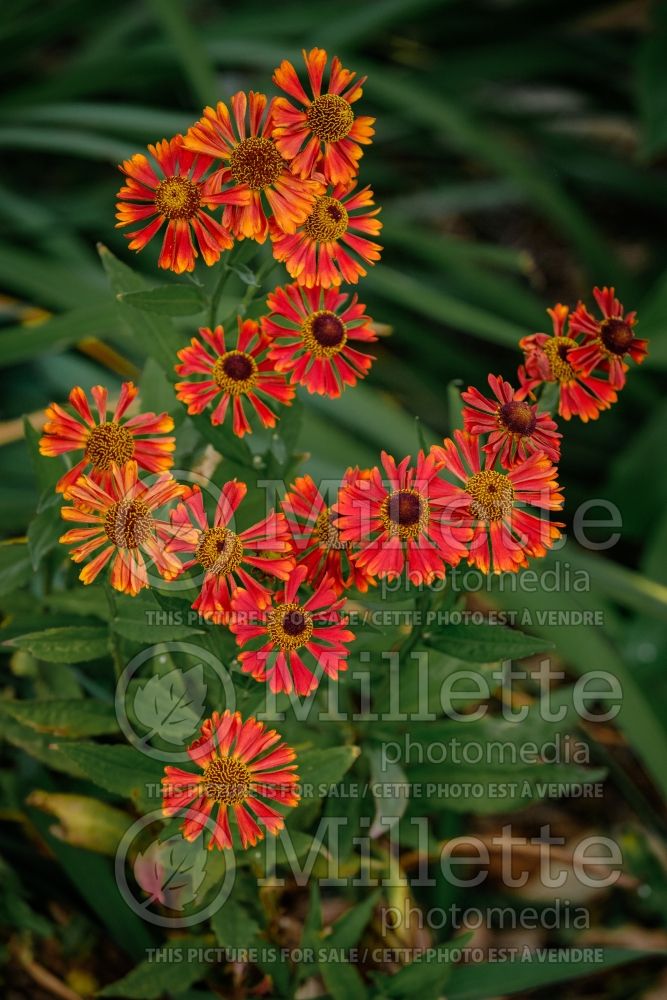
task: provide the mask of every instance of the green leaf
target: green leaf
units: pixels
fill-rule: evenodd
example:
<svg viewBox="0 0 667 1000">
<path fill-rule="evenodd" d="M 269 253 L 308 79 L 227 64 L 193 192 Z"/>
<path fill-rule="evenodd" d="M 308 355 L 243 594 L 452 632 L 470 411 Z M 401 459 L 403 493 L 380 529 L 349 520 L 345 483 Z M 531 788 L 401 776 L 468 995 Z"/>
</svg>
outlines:
<svg viewBox="0 0 667 1000">
<path fill-rule="evenodd" d="M 354 948 L 358 943 L 373 914 L 380 897 L 380 890 L 376 890 L 359 903 L 347 911 L 333 923 L 330 934 L 326 937 L 326 946 L 335 949 L 348 950 Z"/>
<path fill-rule="evenodd" d="M 19 325 L 5 329 L 0 335 L 0 367 L 15 365 L 32 359 L 51 351 L 62 351 L 74 343 L 92 337 L 100 339 L 117 330 L 118 325 L 115 305 L 103 299 L 99 304 L 77 308 L 32 327 Z"/>
<path fill-rule="evenodd" d="M 60 508 L 56 506 L 50 506 L 45 508 L 33 518 L 28 527 L 27 537 L 33 569 L 37 570 L 45 556 L 57 546 L 59 537 L 63 534 L 63 522 L 60 515 Z"/>
<path fill-rule="evenodd" d="M 33 570 L 28 546 L 24 543 L 4 542 L 0 544 L 0 596 L 12 593 L 17 589 L 23 586 L 31 578 Z"/>
<path fill-rule="evenodd" d="M 16 637 L 6 644 L 26 650 L 39 659 L 49 662 L 75 663 L 98 659 L 109 654 L 108 635 L 105 627 L 73 626 L 47 629 L 40 632 L 29 633 Z"/>
<path fill-rule="evenodd" d="M 664 4 L 657 2 L 649 6 L 649 22 L 640 47 L 638 63 L 639 101 L 644 127 L 643 144 L 645 155 L 656 156 L 667 149 L 667 77 L 664 66 L 664 56 L 667 45 L 667 9 Z"/>
<path fill-rule="evenodd" d="M 163 961 L 156 962 L 148 959 L 137 966 L 124 977 L 105 987 L 96 994 L 97 996 L 127 998 L 131 1000 L 150 1000 L 167 995 L 177 995 L 202 978 L 208 966 L 206 962 L 188 957 L 189 949 L 205 948 L 210 944 L 206 938 L 184 938 L 179 939 L 177 949 Z"/>
<path fill-rule="evenodd" d="M 359 972 L 353 965 L 335 961 L 320 961 L 319 965 L 320 973 L 327 989 L 333 1000 L 364 1000 L 369 996 Z"/>
<path fill-rule="evenodd" d="M 176 668 L 163 675 L 155 675 L 136 691 L 133 701 L 133 711 L 136 718 L 148 731 L 147 740 L 156 733 L 168 743 L 181 746 L 192 734 L 203 714 L 207 689 L 204 680 L 204 670 L 200 663 L 186 671 Z"/>
<path fill-rule="evenodd" d="M 260 934 L 260 927 L 244 906 L 232 897 L 229 897 L 222 906 L 211 918 L 211 924 L 219 946 L 229 949 L 240 949 L 250 947 Z"/>
<path fill-rule="evenodd" d="M 423 634 L 427 643 L 441 651 L 465 661 L 479 663 L 488 663 L 510 659 L 519 659 L 554 647 L 554 643 L 544 639 L 527 635 L 517 630 L 498 625 L 465 623 L 444 624 L 438 631 Z"/>
<path fill-rule="evenodd" d="M 192 316 L 203 312 L 205 305 L 199 288 L 193 284 L 173 284 L 160 286 L 144 291 L 121 293 L 117 295 L 118 300 L 128 305 L 150 312 L 170 316 Z"/>
<path fill-rule="evenodd" d="M 445 961 L 428 961 L 424 959 L 418 959 L 403 967 L 394 976 L 375 976 L 375 983 L 381 986 L 381 996 L 401 999 L 418 994 L 421 1000 L 438 1000 L 445 996 L 449 999 L 450 995 L 448 991 L 445 995 L 445 987 L 451 975 L 451 967 Z M 457 946 L 455 941 L 452 946 Z"/>
<path fill-rule="evenodd" d="M 299 781 L 302 786 L 312 786 L 312 795 L 304 793 L 304 801 L 308 798 L 320 798 L 327 794 L 327 786 L 337 784 L 358 758 L 361 752 L 358 746 L 341 746 L 327 749 L 320 749 L 305 751 L 299 755 Z"/>
<path fill-rule="evenodd" d="M 163 841 L 157 840 L 152 842 L 143 853 L 139 852 L 134 860 L 133 871 L 136 881 L 149 896 L 146 905 L 157 900 L 163 905 L 174 911 L 182 911 L 187 905 L 195 900 L 206 874 L 206 862 L 210 855 L 202 845 L 201 838 L 194 842 L 187 841 L 179 834 Z"/>
<path fill-rule="evenodd" d="M 371 788 L 375 805 L 375 817 L 368 834 L 372 838 L 384 835 L 397 823 L 405 812 L 409 802 L 409 784 L 402 768 L 399 763 L 388 763 L 378 746 L 371 746 L 364 752 L 370 765 Z"/>
<path fill-rule="evenodd" d="M 62 756 L 72 763 L 92 781 L 107 791 L 117 795 L 128 797 L 149 810 L 159 808 L 161 802 L 160 785 L 163 769 L 159 762 L 150 758 L 131 747 L 123 745 L 104 745 L 91 742 L 53 744 L 53 752 L 55 756 Z"/>
<path fill-rule="evenodd" d="M 24 700 L 20 701 L 6 700 L 0 701 L 0 710 L 8 713 L 23 725 L 40 732 L 69 737 L 79 737 L 112 734 L 119 730 L 114 708 L 97 700 L 78 698 L 67 699 L 49 698 L 41 700 Z"/>
</svg>

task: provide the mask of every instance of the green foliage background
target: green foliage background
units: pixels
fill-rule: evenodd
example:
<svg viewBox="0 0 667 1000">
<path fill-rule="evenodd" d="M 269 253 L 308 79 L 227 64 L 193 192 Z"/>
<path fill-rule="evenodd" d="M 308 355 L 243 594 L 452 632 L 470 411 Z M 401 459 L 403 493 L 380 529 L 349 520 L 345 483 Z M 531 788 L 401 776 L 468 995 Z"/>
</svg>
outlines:
<svg viewBox="0 0 667 1000">
<path fill-rule="evenodd" d="M 182 344 L 204 317 L 167 318 L 134 310 L 115 296 L 143 287 L 115 258 L 129 265 L 152 286 L 164 283 L 150 251 L 134 258 L 113 222 L 118 162 L 152 141 L 185 129 L 202 107 L 241 88 L 267 90 L 274 65 L 319 44 L 368 77 L 363 110 L 378 117 L 375 141 L 363 158 L 361 180 L 372 184 L 383 210 L 385 254 L 359 288 L 372 317 L 389 328 L 370 379 L 338 401 L 304 398 L 305 420 L 286 420 L 278 443 L 259 439 L 263 472 L 289 475 L 291 452 L 310 454 L 305 467 L 318 476 L 338 476 L 348 464 L 374 465 L 381 447 L 400 457 L 420 447 L 415 416 L 429 441 L 457 426 L 457 382 L 484 387 L 488 371 L 514 378 L 519 336 L 545 328 L 545 306 L 589 295 L 593 283 L 614 284 L 624 304 L 639 311 L 640 335 L 650 339 L 649 359 L 631 374 L 617 405 L 592 425 L 566 424 L 561 473 L 569 520 L 580 503 L 599 496 L 618 505 L 623 535 L 614 548 L 596 555 L 569 542 L 560 559 L 592 574 L 589 594 L 496 595 L 500 606 L 604 610 L 606 629 L 536 628 L 542 639 L 554 641 L 571 677 L 595 666 L 612 670 L 623 682 L 622 753 L 601 762 L 622 805 L 619 815 L 661 830 L 655 815 L 667 785 L 667 685 L 664 665 L 667 648 L 667 470 L 663 459 L 667 416 L 660 380 L 667 365 L 666 229 L 658 220 L 667 200 L 667 71 L 667 12 L 663 4 L 535 0 L 497 4 L 468 0 L 375 0 L 371 2 L 238 4 L 152 0 L 103 4 L 6 0 L 0 32 L 0 150 L 0 309 L 2 533 L 11 543 L 0 546 L 0 586 L 6 605 L 5 639 L 24 635 L 2 680 L 9 692 L 31 699 L 81 697 L 107 703 L 111 679 L 71 668 L 76 659 L 69 636 L 62 666 L 46 665 L 30 636 L 44 628 L 87 628 L 82 661 L 105 656 L 110 613 L 113 656 L 122 657 L 137 639 L 139 612 L 120 600 L 109 611 L 103 594 L 50 594 L 54 575 L 61 587 L 57 508 L 43 500 L 53 479 L 48 463 L 35 463 L 35 432 L 23 437 L 16 422 L 79 384 L 119 386 L 122 376 L 137 368 L 145 408 L 168 408 L 180 422 L 178 459 L 185 461 L 196 443 L 164 379 L 172 346 Z M 78 933 L 91 938 L 106 926 L 118 951 L 140 957 L 146 931 L 127 927 L 106 860 L 49 839 L 56 860 L 39 859 L 39 874 L 68 896 L 65 872 L 85 898 Z M 22 814 L 25 793 L 33 788 L 70 788 L 66 774 L 90 777 L 95 768 L 74 755 L 52 772 L 53 725 L 35 726 L 4 708 L 1 727 L 9 745 L 3 773 L 10 819 Z M 29 877 L 23 889 L 10 881 L 9 924 L 39 936 L 45 916 L 26 908 L 37 892 Z M 448 996 L 473 998 L 497 991 L 492 970 L 455 972 Z M 111 995 L 205 997 L 168 978 Z M 32 865 L 32 849 L 7 833 L 0 850 L 15 865 Z M 418 976 L 402 985 L 381 983 L 369 995 L 400 996 L 432 988 Z M 331 996 L 366 995 L 360 980 L 324 975 Z M 251 479 L 252 455 L 242 449 L 226 469 Z M 610 921 L 659 922 L 655 913 L 621 909 Z M 91 739 L 114 732 L 97 719 L 71 735 Z M 230 281 L 220 312 L 228 313 L 247 289 Z M 541 985 L 509 973 L 506 987 L 513 992 Z M 258 928 L 240 901 L 240 920 L 250 942 Z M 104 984 L 128 969 L 115 959 L 117 975 L 97 973 Z M 625 994 L 612 977 L 608 996 Z M 96 242 L 110 248 L 100 264 Z M 132 789 L 103 786 L 110 796 Z M 30 822 L 49 828 L 33 809 Z M 268 283 L 284 280 L 278 266 Z"/>
</svg>

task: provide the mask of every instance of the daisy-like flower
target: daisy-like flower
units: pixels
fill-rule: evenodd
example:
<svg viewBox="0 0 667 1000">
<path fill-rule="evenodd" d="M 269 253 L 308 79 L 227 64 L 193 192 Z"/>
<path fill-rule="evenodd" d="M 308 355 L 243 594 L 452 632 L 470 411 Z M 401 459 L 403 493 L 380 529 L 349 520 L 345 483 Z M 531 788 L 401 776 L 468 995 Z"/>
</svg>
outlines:
<svg viewBox="0 0 667 1000">
<path fill-rule="evenodd" d="M 307 71 L 311 97 L 304 88 L 292 63 L 285 59 L 272 75 L 275 85 L 296 100 L 301 107 L 295 107 L 287 98 L 278 98 L 275 103 L 274 118 L 274 136 L 279 151 L 291 164 L 293 170 L 302 177 L 309 177 L 314 170 L 320 170 L 330 184 L 348 184 L 357 174 L 359 161 L 363 152 L 360 144 L 370 144 L 375 118 L 355 116 L 351 105 L 361 97 L 365 77 L 355 81 L 355 73 L 343 68 L 338 58 L 333 56 L 327 88 L 323 90 L 323 81 L 327 60 L 326 50 L 314 48 L 308 53 L 302 51 Z"/>
<path fill-rule="evenodd" d="M 155 511 L 183 495 L 184 489 L 169 473 L 161 473 L 151 486 L 139 481 L 137 461 L 131 460 L 121 467 L 113 465 L 108 488 L 104 488 L 85 475 L 67 489 L 67 498 L 73 502 L 73 507 L 63 507 L 61 511 L 63 519 L 86 526 L 69 529 L 59 540 L 63 544 L 75 546 L 70 555 L 76 564 L 94 555 L 78 576 L 84 584 L 90 584 L 113 557 L 110 579 L 113 589 L 135 596 L 141 589 L 149 586 L 145 553 L 166 580 L 174 579 L 182 569 L 178 558 L 165 550 L 162 540 L 169 524 L 155 516 Z"/>
<path fill-rule="evenodd" d="M 201 771 L 199 775 L 174 766 L 166 766 L 162 781 L 163 815 L 170 817 L 185 811 L 182 833 L 186 840 L 193 841 L 206 829 L 211 833 L 207 849 L 233 849 L 230 817 L 233 813 L 243 849 L 252 846 L 265 837 L 265 831 L 275 836 L 284 827 L 284 818 L 274 806 L 293 807 L 299 803 L 297 765 L 293 763 L 297 754 L 281 740 L 280 734 L 252 717 L 244 721 L 238 712 L 215 713 L 202 724 L 199 737 L 187 748 L 188 755 Z"/>
<path fill-rule="evenodd" d="M 442 481 L 446 501 L 472 524 L 473 536 L 469 545 L 468 562 L 485 573 L 514 572 L 527 565 L 527 556 L 543 556 L 559 536 L 561 524 L 555 524 L 523 507 L 546 511 L 563 509 L 563 498 L 556 481 L 557 469 L 543 453 L 534 453 L 505 472 L 493 470 L 493 457 L 480 451 L 480 438 L 457 430 L 453 439 L 445 439 L 442 446 L 435 446 L 431 452 L 462 485 L 456 485 Z"/>
<path fill-rule="evenodd" d="M 118 194 L 117 228 L 139 223 L 139 228 L 127 234 L 130 249 L 141 251 L 166 223 L 166 227 L 158 263 L 159 267 L 179 273 L 193 271 L 198 253 L 193 243 L 193 234 L 202 257 L 209 266 L 217 262 L 222 252 L 231 248 L 233 241 L 228 226 L 219 224 L 206 209 L 221 204 L 228 206 L 247 205 L 250 197 L 248 190 L 236 188 L 221 193 L 218 181 L 213 177 L 204 180 L 204 175 L 213 162 L 211 157 L 198 155 L 185 148 L 182 135 L 147 146 L 153 162 L 143 154 L 136 154 L 118 167 L 127 177 Z"/>
<path fill-rule="evenodd" d="M 297 594 L 308 574 L 306 566 L 300 565 L 293 571 L 283 591 L 273 596 L 271 605 L 258 604 L 247 590 L 238 589 L 232 601 L 233 616 L 229 626 L 241 648 L 252 640 L 261 640 L 260 648 L 245 650 L 238 655 L 242 670 L 260 681 L 268 681 L 271 691 L 289 693 L 294 689 L 298 695 L 306 695 L 317 687 L 319 680 L 317 674 L 320 670 L 334 680 L 339 672 L 346 669 L 348 650 L 345 644 L 354 640 L 354 634 L 346 628 L 347 619 L 339 613 L 345 599 L 338 599 L 331 581 L 325 578 L 309 598 L 300 602 Z M 300 651 L 308 655 L 310 666 L 303 661 Z"/>
<path fill-rule="evenodd" d="M 353 386 L 370 371 L 374 357 L 357 350 L 351 342 L 370 343 L 377 339 L 363 305 L 357 301 L 356 295 L 349 301 L 349 296 L 341 293 L 336 289 L 304 288 L 295 283 L 274 290 L 268 297 L 267 304 L 270 314 L 262 319 L 263 329 L 271 341 L 268 357 L 274 362 L 276 371 L 291 373 L 291 382 L 304 385 L 312 393 L 338 398 L 345 386 Z"/>
<path fill-rule="evenodd" d="M 290 530 L 285 515 L 271 511 L 263 520 L 241 532 L 235 532 L 229 525 L 239 505 L 247 493 L 247 485 L 233 480 L 223 485 L 211 527 L 205 511 L 200 488 L 196 484 L 171 514 L 173 536 L 167 545 L 167 552 L 189 553 L 190 557 L 183 565 L 183 571 L 199 565 L 204 575 L 200 594 L 192 607 L 217 623 L 225 622 L 231 607 L 231 596 L 239 585 L 245 587 L 257 603 L 269 603 L 270 597 L 266 587 L 258 582 L 248 570 L 253 569 L 286 582 L 295 565 L 292 553 Z"/>
<path fill-rule="evenodd" d="M 352 586 L 364 593 L 375 581 L 367 570 L 357 565 L 352 543 L 343 541 L 335 524 L 333 508 L 328 504 L 309 474 L 296 479 L 282 501 L 281 505 L 290 529 L 299 564 L 306 567 L 308 580 L 313 587 L 318 587 L 327 576 L 338 595 Z M 362 475 L 357 469 L 350 469 L 346 472 L 343 485 Z"/>
<path fill-rule="evenodd" d="M 557 383 L 559 388 L 559 415 L 568 420 L 575 414 L 584 422 L 598 418 L 600 411 L 607 409 L 618 399 L 616 392 L 606 379 L 596 377 L 575 361 L 572 353 L 581 345 L 565 330 L 570 309 L 565 305 L 559 304 L 547 311 L 552 318 L 553 334 L 537 333 L 521 339 L 519 345 L 525 354 L 525 365 L 520 366 L 518 373 L 520 387 L 514 398 L 521 400 L 532 394 L 535 388 L 546 382 Z"/>
<path fill-rule="evenodd" d="M 623 388 L 628 367 L 624 360 L 627 355 L 637 363 L 641 363 L 647 355 L 647 340 L 636 338 L 633 329 L 637 321 L 635 311 L 626 313 L 623 306 L 615 296 L 614 288 L 596 288 L 592 291 L 603 317 L 597 320 L 589 311 L 581 301 L 572 314 L 570 321 L 571 334 L 584 334 L 583 344 L 571 351 L 572 362 L 590 372 L 596 369 L 607 370 L 611 386 L 618 390 Z"/>
<path fill-rule="evenodd" d="M 349 479 L 341 488 L 337 502 L 333 508 L 337 515 L 334 521 L 342 541 L 354 544 L 359 550 L 355 557 L 356 564 L 374 576 L 393 578 L 400 576 L 405 567 L 410 581 L 415 584 L 429 584 L 445 575 L 445 564 L 456 565 L 468 552 L 467 544 L 473 533 L 457 511 L 446 510 L 450 495 L 437 475 L 443 463 L 419 451 L 416 467 L 410 467 L 410 456 L 406 457 L 397 465 L 393 457 L 382 451 L 381 458 L 386 480 L 377 466 L 367 475 Z"/>
<path fill-rule="evenodd" d="M 223 165 L 214 176 L 224 184 L 230 183 L 232 191 L 246 194 L 247 200 L 237 206 L 224 200 L 224 195 L 217 196 L 224 206 L 223 225 L 231 230 L 238 239 L 249 238 L 263 244 L 268 234 L 268 217 L 271 216 L 281 231 L 293 233 L 308 216 L 316 198 L 325 188 L 320 179 L 298 177 L 289 167 L 273 140 L 273 101 L 269 102 L 264 94 L 239 92 L 231 98 L 231 112 L 225 103 L 219 101 L 216 108 L 206 107 L 201 119 L 191 127 L 184 140 L 189 149 L 223 161 Z"/>
<path fill-rule="evenodd" d="M 500 377 L 489 374 L 488 383 L 496 399 L 486 398 L 479 390 L 472 386 L 460 395 L 466 404 L 463 410 L 465 430 L 474 435 L 489 434 L 489 438 L 483 449 L 493 459 L 499 458 L 501 465 L 507 469 L 536 451 L 544 452 L 551 461 L 558 462 L 561 436 L 554 421 L 548 413 L 539 413 L 536 405 L 516 398 L 516 393 L 510 384 Z"/>
<path fill-rule="evenodd" d="M 285 263 L 288 272 L 299 284 L 311 288 L 318 284 L 324 288 L 339 285 L 343 282 L 354 284 L 367 273 L 363 265 L 371 265 L 380 259 L 381 246 L 368 237 L 377 237 L 383 225 L 376 217 L 380 209 L 369 210 L 374 204 L 372 190 L 368 187 L 355 191 L 340 185 L 333 188 L 332 193 L 319 196 L 307 218 L 294 234 L 288 234 L 272 224 L 271 231 L 274 258 Z"/>
<path fill-rule="evenodd" d="M 144 413 L 123 421 L 124 414 L 137 395 L 137 389 L 131 381 L 122 384 L 118 401 L 108 421 L 108 394 L 106 388 L 98 385 L 91 388 L 99 419 L 95 419 L 85 392 L 81 387 L 74 387 L 69 394 L 69 401 L 77 416 L 72 415 L 54 402 L 45 410 L 47 418 L 39 445 L 41 455 L 52 457 L 73 452 L 83 452 L 83 457 L 62 476 L 55 487 L 57 492 L 63 493 L 88 469 L 91 478 L 105 489 L 110 485 L 112 464 L 121 465 L 134 458 L 140 467 L 149 472 L 162 472 L 172 467 L 175 438 L 160 436 L 173 429 L 173 419 L 167 414 Z"/>
<path fill-rule="evenodd" d="M 255 321 L 238 318 L 238 336 L 234 347 L 227 347 L 223 326 L 217 326 L 214 331 L 204 327 L 199 329 L 201 340 L 192 337 L 191 344 L 178 352 L 180 363 L 174 368 L 179 376 L 205 376 L 201 379 L 190 378 L 175 384 L 177 398 L 188 406 L 188 414 L 198 414 L 220 396 L 211 414 L 211 423 L 218 426 L 225 421 L 230 402 L 232 406 L 233 433 L 241 437 L 252 430 L 244 408 L 244 399 L 257 414 L 264 427 L 274 427 L 278 417 L 262 397 L 284 405 L 290 405 L 296 392 L 282 374 L 276 372 L 273 364 L 266 356 L 266 339 Z"/>
</svg>

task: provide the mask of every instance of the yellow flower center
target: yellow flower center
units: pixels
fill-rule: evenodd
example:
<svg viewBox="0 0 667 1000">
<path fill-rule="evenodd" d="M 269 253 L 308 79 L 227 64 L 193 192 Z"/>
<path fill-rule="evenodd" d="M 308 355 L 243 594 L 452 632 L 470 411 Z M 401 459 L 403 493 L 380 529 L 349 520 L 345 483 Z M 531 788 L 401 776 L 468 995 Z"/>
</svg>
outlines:
<svg viewBox="0 0 667 1000">
<path fill-rule="evenodd" d="M 337 199 L 327 196 L 322 196 L 317 199 L 311 213 L 304 223 L 304 231 L 307 236 L 318 242 L 331 242 L 336 240 L 346 231 L 348 224 L 348 214 L 343 204 Z"/>
<path fill-rule="evenodd" d="M 498 418 L 500 426 L 519 436 L 530 436 L 535 429 L 537 418 L 534 407 L 523 401 L 511 401 L 500 406 L 498 413 Z"/>
<path fill-rule="evenodd" d="M 153 519 L 149 508 L 141 499 L 119 501 L 110 506 L 106 513 L 104 521 L 104 529 L 108 537 L 117 547 L 132 549 L 137 547 L 149 537 L 152 531 Z"/>
<path fill-rule="evenodd" d="M 267 628 L 272 642 L 283 650 L 295 649 L 305 644 L 309 641 L 313 631 L 313 620 L 309 612 L 303 607 L 295 603 L 280 604 L 268 614 Z"/>
<path fill-rule="evenodd" d="M 248 353 L 236 350 L 232 350 L 218 357 L 215 362 L 212 373 L 214 379 L 217 385 L 225 392 L 235 396 L 247 393 L 255 386 L 258 376 L 258 367 L 253 357 Z"/>
<path fill-rule="evenodd" d="M 342 541 L 338 530 L 332 521 L 332 513 L 331 508 L 325 508 L 317 517 L 314 528 L 314 532 L 317 537 L 320 547 L 328 551 L 333 550 L 339 551 L 343 550 L 347 550 L 351 548 L 351 543 Z"/>
<path fill-rule="evenodd" d="M 243 560 L 244 548 L 242 542 L 236 533 L 225 527 L 214 527 L 203 532 L 201 536 L 195 552 L 195 556 L 199 563 L 208 571 L 223 576 L 237 569 Z"/>
<path fill-rule="evenodd" d="M 241 140 L 231 153 L 229 161 L 229 166 L 233 177 L 236 182 L 248 185 L 252 190 L 260 190 L 275 183 L 285 168 L 285 163 L 275 144 L 271 139 L 259 137 L 249 137 Z"/>
<path fill-rule="evenodd" d="M 608 355 L 622 357 L 627 351 L 631 343 L 634 338 L 634 334 L 631 326 L 623 320 L 618 318 L 608 318 L 601 324 L 600 339 Z"/>
<path fill-rule="evenodd" d="M 514 489 L 508 477 L 496 471 L 487 470 L 476 473 L 467 480 L 464 488 L 473 498 L 470 506 L 473 516 L 480 520 L 489 521 L 498 521 L 509 515 L 514 505 Z"/>
<path fill-rule="evenodd" d="M 251 792 L 253 778 L 249 769 L 238 757 L 222 756 L 210 761 L 206 767 L 203 777 L 203 793 L 208 798 L 226 805 L 235 805 L 245 800 Z"/>
<path fill-rule="evenodd" d="M 382 503 L 380 511 L 380 517 L 386 531 L 391 535 L 398 535 L 402 540 L 415 539 L 427 529 L 430 512 L 428 500 L 418 491 L 414 489 L 404 489 L 391 492 Z"/>
<path fill-rule="evenodd" d="M 112 463 L 123 465 L 134 456 L 135 445 L 132 433 L 125 427 L 115 421 L 102 423 L 94 428 L 89 433 L 85 449 L 85 456 L 95 469 L 101 471 L 106 471 L 110 469 Z"/>
<path fill-rule="evenodd" d="M 317 98 L 309 107 L 307 113 L 308 126 L 316 137 L 326 142 L 335 142 L 347 136 L 354 122 L 354 116 L 351 106 L 344 98 L 334 94 L 324 94 Z"/>
<path fill-rule="evenodd" d="M 168 219 L 191 219 L 196 215 L 200 207 L 200 199 L 199 186 L 183 176 L 173 176 L 160 181 L 155 191 L 155 204 L 157 211 Z"/>
<path fill-rule="evenodd" d="M 567 359 L 568 351 L 578 346 L 576 342 L 571 338 L 559 336 L 551 338 L 545 343 L 543 350 L 547 357 L 550 367 L 553 379 L 561 383 L 574 381 L 575 377 L 574 371 Z"/>
<path fill-rule="evenodd" d="M 305 347 L 315 358 L 329 358 L 340 352 L 344 347 L 347 341 L 346 327 L 341 318 L 329 310 L 322 310 L 308 316 L 302 325 L 303 341 Z"/>
</svg>

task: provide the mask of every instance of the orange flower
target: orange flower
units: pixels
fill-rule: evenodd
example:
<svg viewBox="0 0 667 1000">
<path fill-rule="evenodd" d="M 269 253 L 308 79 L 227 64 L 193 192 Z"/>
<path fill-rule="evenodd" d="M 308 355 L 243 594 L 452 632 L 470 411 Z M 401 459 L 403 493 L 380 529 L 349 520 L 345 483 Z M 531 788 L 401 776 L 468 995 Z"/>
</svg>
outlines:
<svg viewBox="0 0 667 1000">
<path fill-rule="evenodd" d="M 187 148 L 225 162 L 215 175 L 219 182 L 232 184 L 231 190 L 248 198 L 236 207 L 221 195 L 212 197 L 211 201 L 224 203 L 223 226 L 232 230 L 238 239 L 249 238 L 263 244 L 268 234 L 268 214 L 272 215 L 280 230 L 292 233 L 308 217 L 316 197 L 323 191 L 322 181 L 297 177 L 282 157 L 272 137 L 273 125 L 273 101 L 267 104 L 266 95 L 250 91 L 248 95 L 240 91 L 231 98 L 232 116 L 225 102 L 218 102 L 216 109 L 205 107 L 202 118 L 190 128 L 185 138 Z"/>
<path fill-rule="evenodd" d="M 327 58 L 326 50 L 314 48 L 308 53 L 303 50 L 312 99 L 305 91 L 291 62 L 284 60 L 273 76 L 274 83 L 303 106 L 298 108 L 285 98 L 276 98 L 274 116 L 275 125 L 273 134 L 279 151 L 299 176 L 309 177 L 314 170 L 321 171 L 329 183 L 336 184 L 348 184 L 358 173 L 358 162 L 363 154 L 360 144 L 370 144 L 375 119 L 370 117 L 355 117 L 351 105 L 361 97 L 364 78 L 354 81 L 355 73 L 343 68 L 337 56 L 332 59 L 328 85 L 324 92 L 322 87 Z"/>
<path fill-rule="evenodd" d="M 343 282 L 354 284 L 367 273 L 362 263 L 373 264 L 380 259 L 381 246 L 366 237 L 376 237 L 383 226 L 376 217 L 381 209 L 367 210 L 374 205 L 372 190 L 367 186 L 354 194 L 354 190 L 337 185 L 330 194 L 318 197 L 309 216 L 294 234 L 288 234 L 271 225 L 274 257 L 284 263 L 289 273 L 299 284 L 311 288 L 318 284 L 324 288 L 339 285 Z"/>
<path fill-rule="evenodd" d="M 584 338 L 582 345 L 572 350 L 571 355 L 572 362 L 589 372 L 597 370 L 607 373 L 611 386 L 618 391 L 624 387 L 627 368 L 624 357 L 628 356 L 637 363 L 642 363 L 648 353 L 647 341 L 634 336 L 634 327 L 637 321 L 635 311 L 625 313 L 623 305 L 615 296 L 614 288 L 596 288 L 592 291 L 603 317 L 597 320 L 581 301 L 571 315 L 570 330 L 573 335 L 582 334 Z"/>
<path fill-rule="evenodd" d="M 179 273 L 193 271 L 198 253 L 193 244 L 192 233 L 207 265 L 215 264 L 223 251 L 231 248 L 233 240 L 227 226 L 219 224 L 202 206 L 248 204 L 249 192 L 236 188 L 221 194 L 218 179 L 210 176 L 205 182 L 203 176 L 214 161 L 211 157 L 195 155 L 183 146 L 183 137 L 179 136 L 147 146 L 158 171 L 144 154 L 136 154 L 118 167 L 128 178 L 118 194 L 117 228 L 140 222 L 141 227 L 128 234 L 130 249 L 141 251 L 166 223 L 166 228 L 158 263 L 159 267 Z"/>
<path fill-rule="evenodd" d="M 41 455 L 51 457 L 83 449 L 83 458 L 61 477 L 56 486 L 56 491 L 63 493 L 76 481 L 86 468 L 91 467 L 90 478 L 107 490 L 110 485 L 112 464 L 122 465 L 133 457 L 142 469 L 151 472 L 163 472 L 173 465 L 174 437 L 154 437 L 174 429 L 173 419 L 167 414 L 143 413 L 124 421 L 120 420 L 136 396 L 138 390 L 131 381 L 122 384 L 120 395 L 111 420 L 107 420 L 107 389 L 99 385 L 92 387 L 91 393 L 97 407 L 99 422 L 94 419 L 85 391 L 80 387 L 74 387 L 69 394 L 69 401 L 80 419 L 68 413 L 54 402 L 46 410 L 47 421 L 39 445 Z"/>
<path fill-rule="evenodd" d="M 188 754 L 203 773 L 197 775 L 179 768 L 167 766 L 162 780 L 163 814 L 172 817 L 187 808 L 182 828 L 184 839 L 194 841 L 206 827 L 212 831 L 207 849 L 231 849 L 233 844 L 228 812 L 233 812 L 244 849 L 263 839 L 265 834 L 257 821 L 274 836 L 285 826 L 283 816 L 266 799 L 283 806 L 293 807 L 299 803 L 295 752 L 280 740 L 280 735 L 252 717 L 244 722 L 239 714 L 226 711 L 221 715 L 216 711 L 202 725 L 199 737 L 188 748 Z M 214 821 L 209 818 L 217 805 L 217 814 Z"/>
<path fill-rule="evenodd" d="M 131 460 L 122 467 L 113 465 L 109 485 L 106 490 L 85 475 L 67 490 L 67 498 L 73 501 L 74 506 L 61 508 L 62 518 L 87 526 L 70 529 L 58 540 L 65 545 L 76 544 L 70 555 L 74 563 L 80 563 L 97 550 L 101 549 L 78 575 L 84 585 L 93 582 L 105 565 L 114 557 L 110 578 L 111 586 L 134 597 L 141 589 L 149 586 L 144 552 L 148 555 L 164 579 L 174 579 L 182 569 L 177 556 L 167 553 L 162 543 L 169 525 L 154 517 L 154 511 L 184 494 L 184 488 L 168 473 L 161 473 L 150 487 L 139 481 L 137 461 Z"/>
</svg>

